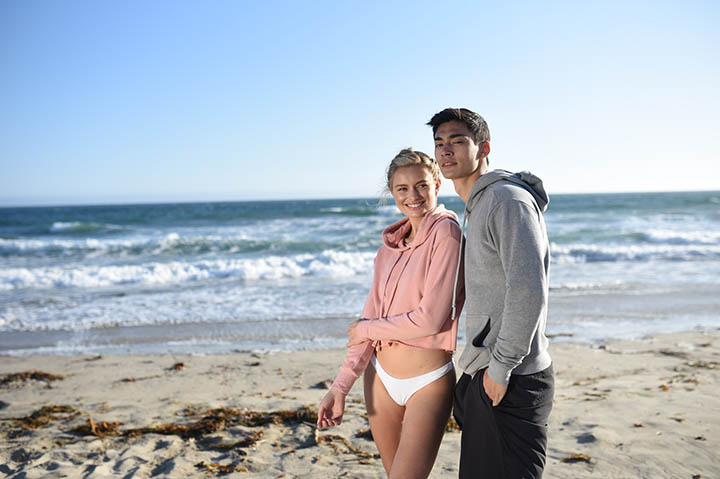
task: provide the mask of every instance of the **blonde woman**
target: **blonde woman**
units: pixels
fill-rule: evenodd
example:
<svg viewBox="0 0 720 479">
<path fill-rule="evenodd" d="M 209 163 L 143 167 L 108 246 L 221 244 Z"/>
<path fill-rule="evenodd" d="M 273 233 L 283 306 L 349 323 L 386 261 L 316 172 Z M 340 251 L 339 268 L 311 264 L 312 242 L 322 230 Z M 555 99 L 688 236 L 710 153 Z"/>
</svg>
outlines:
<svg viewBox="0 0 720 479">
<path fill-rule="evenodd" d="M 341 424 L 346 396 L 357 378 L 364 372 L 364 394 L 372 434 L 389 477 L 426 478 L 432 469 L 450 413 L 455 377 L 452 356 L 456 344 L 457 322 L 463 299 L 462 274 L 456 275 L 462 235 L 455 214 L 436 202 L 441 180 L 437 163 L 424 153 L 407 148 L 394 157 L 387 170 L 387 186 L 404 218 L 385 229 L 382 235 L 383 241 L 375 259 L 374 278 L 361 318 L 350 325 L 347 356 L 334 383 L 319 405 L 318 428 Z"/>
</svg>

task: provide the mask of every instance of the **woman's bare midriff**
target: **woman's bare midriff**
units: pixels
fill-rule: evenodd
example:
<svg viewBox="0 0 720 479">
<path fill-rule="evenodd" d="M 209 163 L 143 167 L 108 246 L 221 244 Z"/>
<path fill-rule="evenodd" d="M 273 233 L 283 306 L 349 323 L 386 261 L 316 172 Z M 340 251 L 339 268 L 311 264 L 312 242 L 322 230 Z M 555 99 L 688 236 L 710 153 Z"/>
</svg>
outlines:
<svg viewBox="0 0 720 479">
<path fill-rule="evenodd" d="M 435 370 L 446 364 L 451 360 L 452 356 L 451 352 L 439 349 L 426 349 L 410 346 L 396 342 L 389 343 L 384 341 L 376 350 L 375 354 L 382 367 L 387 373 L 396 378 L 408 378 L 420 375 Z"/>
</svg>

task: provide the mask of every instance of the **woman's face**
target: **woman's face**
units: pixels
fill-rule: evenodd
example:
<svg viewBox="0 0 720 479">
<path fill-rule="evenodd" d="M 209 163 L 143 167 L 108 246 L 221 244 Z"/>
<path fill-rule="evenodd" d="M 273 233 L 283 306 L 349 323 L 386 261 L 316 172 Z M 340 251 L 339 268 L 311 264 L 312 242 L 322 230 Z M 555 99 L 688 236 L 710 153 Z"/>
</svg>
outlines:
<svg viewBox="0 0 720 479">
<path fill-rule="evenodd" d="M 427 213 L 435 208 L 437 204 L 437 195 L 440 184 L 440 180 L 434 180 L 431 173 L 426 167 L 419 165 L 399 167 L 393 175 L 391 179 L 391 192 L 398 208 L 405 215 L 411 219 L 424 217 Z"/>
</svg>

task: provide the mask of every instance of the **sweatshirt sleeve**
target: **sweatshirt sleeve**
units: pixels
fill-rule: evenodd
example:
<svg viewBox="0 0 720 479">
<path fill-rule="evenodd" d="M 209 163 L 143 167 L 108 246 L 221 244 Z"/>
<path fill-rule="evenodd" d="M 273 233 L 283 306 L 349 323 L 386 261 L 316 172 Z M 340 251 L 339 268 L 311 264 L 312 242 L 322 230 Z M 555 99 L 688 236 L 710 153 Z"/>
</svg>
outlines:
<svg viewBox="0 0 720 479">
<path fill-rule="evenodd" d="M 499 203 L 491 213 L 488 225 L 492 237 L 497 249 L 505 276 L 506 292 L 502 320 L 497 341 L 493 349 L 488 372 L 493 381 L 499 384 L 507 385 L 512 371 L 530 351 L 531 344 L 547 302 L 548 287 L 547 280 L 547 267 L 548 255 L 544 230 L 534 206 L 521 201 L 511 200 Z"/>
<path fill-rule="evenodd" d="M 336 389 L 346 395 L 349 393 L 354 383 L 365 370 L 375 349 L 373 341 L 366 341 L 349 347 L 344 362 L 341 367 L 338 375 L 332 385 Z"/>
<path fill-rule="evenodd" d="M 425 279 L 424 288 L 424 294 L 417 308 L 408 312 L 383 318 L 374 318 L 361 321 L 357 327 L 357 331 L 360 336 L 372 340 L 397 340 L 422 338 L 439 333 L 452 314 L 452 305 L 460 244 L 460 234 L 458 226 L 456 234 L 449 234 L 435 244 L 428 273 Z M 457 298 L 457 316 L 462 309 L 464 297 L 461 291 Z M 461 288 L 462 282 L 457 287 Z"/>
</svg>

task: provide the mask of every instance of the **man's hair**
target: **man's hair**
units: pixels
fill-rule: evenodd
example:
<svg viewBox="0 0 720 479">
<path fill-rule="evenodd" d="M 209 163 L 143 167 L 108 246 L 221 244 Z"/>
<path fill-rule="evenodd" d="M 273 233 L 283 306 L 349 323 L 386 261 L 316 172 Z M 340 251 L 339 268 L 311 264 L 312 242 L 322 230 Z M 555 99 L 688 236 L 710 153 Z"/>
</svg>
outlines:
<svg viewBox="0 0 720 479">
<path fill-rule="evenodd" d="M 433 116 L 427 124 L 432 127 L 434 136 L 440 125 L 452 121 L 458 121 L 464 123 L 471 133 L 474 141 L 478 145 L 490 140 L 490 135 L 487 123 L 482 116 L 470 110 L 463 108 L 446 108 Z"/>
</svg>

